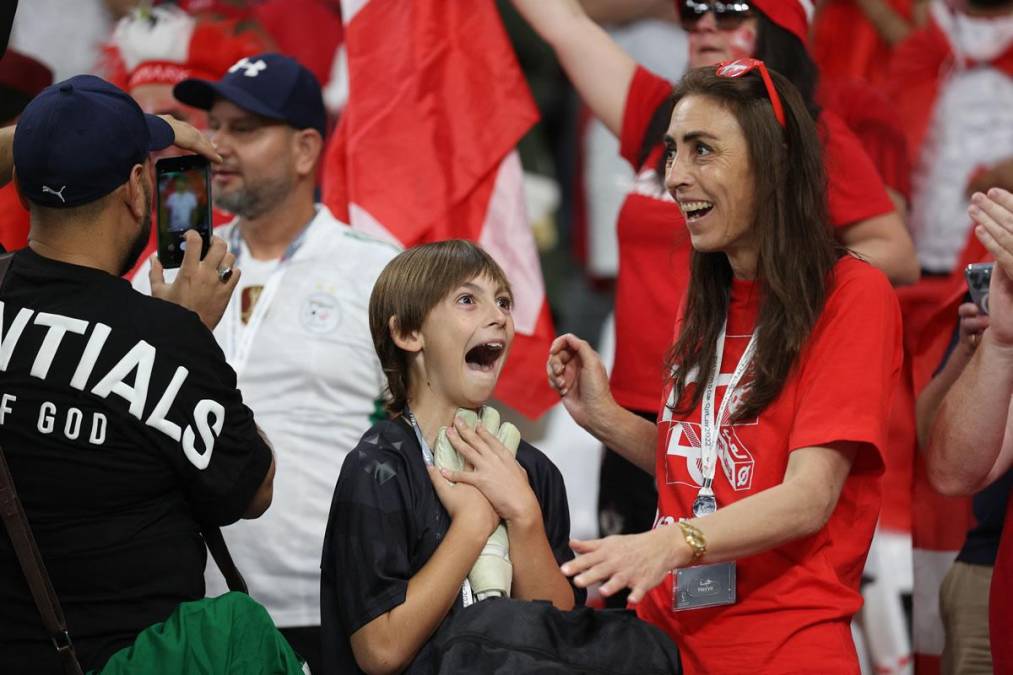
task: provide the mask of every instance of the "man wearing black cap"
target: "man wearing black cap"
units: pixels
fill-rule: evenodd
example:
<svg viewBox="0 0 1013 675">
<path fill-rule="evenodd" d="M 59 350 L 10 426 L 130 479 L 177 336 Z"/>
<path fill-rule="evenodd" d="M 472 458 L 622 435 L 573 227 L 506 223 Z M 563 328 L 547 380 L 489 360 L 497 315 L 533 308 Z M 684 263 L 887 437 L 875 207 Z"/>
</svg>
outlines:
<svg viewBox="0 0 1013 675">
<path fill-rule="evenodd" d="M 14 178 L 32 213 L 29 247 L 14 253 L 0 295 L 0 442 L 84 669 L 98 668 L 148 626 L 165 620 L 181 603 L 204 597 L 205 549 L 198 524 L 221 525 L 259 516 L 270 504 L 274 465 L 271 449 L 262 437 L 210 332 L 217 323 L 241 275 L 223 280 L 218 268 L 233 263 L 224 241 L 216 239 L 202 262 L 198 235 L 188 232 L 188 250 L 176 282 L 168 284 L 153 274 L 155 300 L 135 292 L 118 276 L 130 268 L 149 234 L 152 184 L 149 152 L 175 144 L 219 160 L 211 145 L 190 127 L 144 114 L 127 94 L 97 77 L 79 76 L 47 88 L 24 109 L 13 138 Z M 59 673 L 60 663 L 43 627 L 7 537 L 0 534 L 0 673 Z M 0 180 L 9 172 L 9 129 L 0 131 Z"/>
<path fill-rule="evenodd" d="M 188 79 L 177 84 L 173 94 L 185 104 L 208 110 L 211 136 L 224 161 L 214 168 L 212 194 L 216 206 L 237 215 L 233 222 L 217 230 L 243 268 L 243 280 L 214 334 L 235 371 L 245 400 L 282 453 L 279 459 L 286 469 L 275 483 L 275 507 L 263 518 L 225 531 L 225 538 L 256 599 L 264 604 L 291 644 L 316 671 L 320 652 L 320 559 L 329 506 L 342 461 L 372 422 L 385 382 L 368 327 L 368 300 L 376 278 L 397 249 L 350 229 L 314 200 L 316 171 L 322 151 L 326 117 L 320 88 L 312 73 L 292 59 L 275 53 L 240 58 L 219 81 Z M 143 267 L 134 278 L 135 287 L 146 291 L 147 275 Z M 214 570 L 208 577 L 208 589 L 224 589 Z"/>
</svg>

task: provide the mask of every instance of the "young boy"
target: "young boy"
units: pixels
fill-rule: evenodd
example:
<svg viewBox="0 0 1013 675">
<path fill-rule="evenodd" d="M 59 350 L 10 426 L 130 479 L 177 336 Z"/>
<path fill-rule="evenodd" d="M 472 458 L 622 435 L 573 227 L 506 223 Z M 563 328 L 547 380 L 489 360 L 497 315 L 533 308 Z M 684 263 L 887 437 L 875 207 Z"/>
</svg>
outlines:
<svg viewBox="0 0 1013 675">
<path fill-rule="evenodd" d="M 570 559 L 568 506 L 561 473 L 544 454 L 522 441 L 515 457 L 486 429 L 471 430 L 455 417 L 458 407 L 478 411 L 492 393 L 514 334 L 511 289 L 500 267 L 486 252 L 467 241 L 446 241 L 406 250 L 387 265 L 373 288 L 369 309 L 374 345 L 388 379 L 392 419 L 374 425 L 344 461 L 331 506 L 323 549 L 321 603 L 325 673 L 433 672 L 432 637 L 446 617 L 474 601 L 465 579 L 494 529 L 505 521 L 513 570 L 512 598 L 549 600 L 565 611 L 584 598 L 561 573 L 558 566 Z M 447 439 L 474 470 L 451 472 L 433 468 L 431 459 L 440 427 L 448 427 Z"/>
</svg>

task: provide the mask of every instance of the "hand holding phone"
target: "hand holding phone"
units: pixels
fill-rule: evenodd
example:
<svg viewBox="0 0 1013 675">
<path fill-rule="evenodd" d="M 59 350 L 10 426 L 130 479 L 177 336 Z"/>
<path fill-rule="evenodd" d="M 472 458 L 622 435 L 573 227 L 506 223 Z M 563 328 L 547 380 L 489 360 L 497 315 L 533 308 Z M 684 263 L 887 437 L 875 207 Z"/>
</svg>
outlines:
<svg viewBox="0 0 1013 675">
<path fill-rule="evenodd" d="M 989 290 L 994 263 L 976 263 L 968 265 L 965 269 L 965 276 L 967 283 L 968 289 L 972 302 L 977 305 L 981 312 L 986 315 L 989 313 L 988 308 L 988 302 Z"/>
<path fill-rule="evenodd" d="M 964 347 L 966 356 L 973 354 L 981 340 L 982 335 L 989 325 L 989 316 L 983 313 L 975 303 L 965 302 L 958 307 L 959 327 L 959 338 L 958 345 Z"/>
<path fill-rule="evenodd" d="M 214 236 L 206 255 L 202 260 L 197 253 L 201 239 L 196 232 L 188 231 L 182 235 L 188 246 L 178 273 L 171 284 L 165 282 L 163 267 L 157 259 L 153 259 L 149 275 L 152 296 L 179 305 L 196 313 L 209 330 L 213 330 L 221 319 L 241 276 L 241 271 L 234 268 L 236 261 L 224 240 Z M 231 275 L 223 279 L 219 271 L 225 268 L 232 269 Z"/>
<path fill-rule="evenodd" d="M 167 269 L 181 267 L 187 244 L 185 233 L 192 228 L 201 236 L 201 259 L 207 254 L 210 245 L 212 228 L 210 179 L 209 162 L 205 157 L 197 155 L 162 158 L 156 163 L 158 248 L 158 257 L 163 267 Z"/>
</svg>

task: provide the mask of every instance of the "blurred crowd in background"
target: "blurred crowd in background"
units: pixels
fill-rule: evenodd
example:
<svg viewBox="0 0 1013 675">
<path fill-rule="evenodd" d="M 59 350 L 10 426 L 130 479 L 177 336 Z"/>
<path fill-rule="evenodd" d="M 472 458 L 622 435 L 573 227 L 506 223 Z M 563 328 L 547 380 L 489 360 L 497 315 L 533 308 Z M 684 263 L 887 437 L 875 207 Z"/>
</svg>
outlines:
<svg viewBox="0 0 1013 675">
<path fill-rule="evenodd" d="M 990 0 L 782 0 L 803 5 L 809 23 L 805 43 L 818 72 L 816 98 L 821 109 L 833 111 L 862 143 L 913 243 L 912 259 L 885 270 L 897 286 L 905 321 L 905 386 L 896 402 L 879 529 L 866 572 L 865 607 L 854 628 L 870 673 L 935 672 L 946 640 L 938 597 L 941 582 L 981 517 L 968 498 L 942 497 L 929 486 L 918 450 L 922 421 L 915 418 L 915 400 L 942 364 L 959 322 L 956 308 L 964 299 L 963 267 L 988 258 L 974 237 L 966 211 L 971 193 L 993 187 L 1013 190 L 1013 1 Z M 95 73 L 126 89 L 146 112 L 172 115 L 206 129 L 206 113 L 175 100 L 171 87 L 188 76 L 217 79 L 244 56 L 276 51 L 293 57 L 312 72 L 323 87 L 329 131 L 335 129 L 349 100 L 349 57 L 342 11 L 361 3 L 333 0 L 184 0 L 152 3 L 130 0 L 30 0 L 18 8 L 7 54 L 0 61 L 0 126 L 16 122 L 21 109 L 47 85 L 81 73 Z M 608 360 L 615 352 L 614 308 L 618 273 L 637 274 L 637 259 L 623 259 L 616 225 L 627 196 L 638 189 L 637 175 L 621 154 L 620 143 L 571 85 L 553 47 L 542 40 L 509 0 L 497 0 L 498 8 L 540 116 L 517 146 L 523 168 L 527 217 L 537 246 L 547 303 L 557 333 L 572 332 L 592 342 Z M 700 32 L 725 29 L 703 21 L 688 27 L 673 0 L 581 0 L 584 9 L 637 63 L 675 83 L 692 61 L 689 27 Z M 521 423 L 524 436 L 552 457 L 566 478 L 575 538 L 625 530 L 616 515 L 598 507 L 599 447 L 556 407 L 524 411 L 530 419 Z M 8 251 L 25 246 L 29 220 L 12 186 L 0 189 L 0 242 Z M 988 556 L 971 556 L 971 564 L 990 566 Z M 330 166 L 323 163 L 324 202 Z"/>
</svg>

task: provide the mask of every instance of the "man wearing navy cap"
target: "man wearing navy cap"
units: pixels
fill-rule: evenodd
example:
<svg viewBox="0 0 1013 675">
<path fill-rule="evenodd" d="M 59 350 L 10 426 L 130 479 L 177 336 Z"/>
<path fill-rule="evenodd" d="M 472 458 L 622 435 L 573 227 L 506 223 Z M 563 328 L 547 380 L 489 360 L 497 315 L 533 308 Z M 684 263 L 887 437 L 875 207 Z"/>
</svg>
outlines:
<svg viewBox="0 0 1013 675">
<path fill-rule="evenodd" d="M 244 273 L 238 291 L 214 334 L 235 371 L 245 399 L 279 449 L 279 461 L 284 467 L 275 484 L 275 507 L 259 521 L 243 523 L 223 533 L 253 596 L 263 603 L 296 651 L 317 671 L 321 652 L 319 596 L 322 543 L 332 494 L 345 455 L 354 447 L 379 408 L 385 380 L 369 334 L 367 305 L 374 282 L 397 249 L 354 231 L 336 220 L 325 206 L 314 202 L 316 173 L 323 146 L 326 119 L 321 90 L 313 74 L 292 59 L 275 53 L 240 58 L 219 81 L 188 79 L 175 86 L 174 95 L 185 104 L 207 110 L 211 136 L 223 160 L 214 168 L 212 194 L 215 205 L 237 216 L 216 233 L 228 242 Z M 208 590 L 225 589 L 214 568 L 208 576 Z M 134 278 L 135 288 L 147 289 L 143 267 Z"/>
<path fill-rule="evenodd" d="M 0 441 L 84 670 L 97 669 L 147 627 L 165 620 L 181 603 L 203 598 L 206 553 L 199 525 L 214 526 L 259 516 L 270 504 L 274 465 L 271 449 L 262 437 L 211 334 L 241 275 L 218 273 L 233 261 L 223 240 L 215 240 L 202 261 L 197 233 L 188 232 L 189 247 L 175 284 L 153 275 L 156 299 L 137 294 L 119 275 L 130 268 L 149 234 L 152 190 L 150 152 L 174 144 L 220 160 L 210 143 L 187 125 L 144 114 L 127 94 L 97 77 L 78 76 L 45 89 L 24 110 L 10 144 L 11 129 L 0 130 L 0 183 L 9 176 L 11 155 L 17 188 L 31 210 L 30 246 L 13 254 L 0 294 Z M 59 673 L 61 664 L 40 620 L 8 538 L 0 534 L 0 673 Z"/>
</svg>

